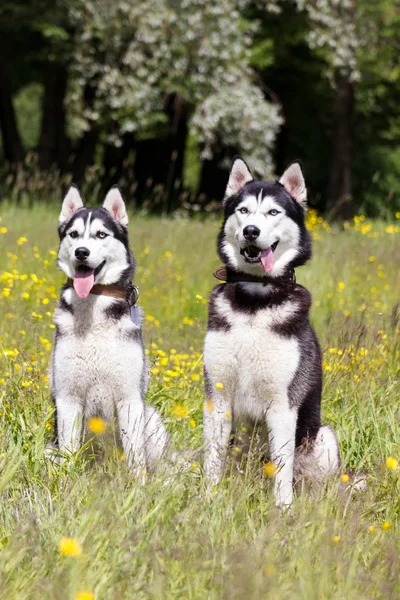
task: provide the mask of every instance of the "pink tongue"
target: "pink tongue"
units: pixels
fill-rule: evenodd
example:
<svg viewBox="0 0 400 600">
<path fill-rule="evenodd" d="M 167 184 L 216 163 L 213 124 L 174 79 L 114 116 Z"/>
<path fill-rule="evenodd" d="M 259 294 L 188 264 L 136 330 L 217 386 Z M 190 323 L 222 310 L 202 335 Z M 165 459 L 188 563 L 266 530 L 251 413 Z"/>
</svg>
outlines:
<svg viewBox="0 0 400 600">
<path fill-rule="evenodd" d="M 270 248 L 261 251 L 261 261 L 265 272 L 270 272 L 272 269 L 274 265 L 274 255 L 273 251 L 270 246 Z"/>
<path fill-rule="evenodd" d="M 83 299 L 87 298 L 94 284 L 94 271 L 93 270 L 89 271 L 77 271 L 73 280 L 73 285 L 76 292 L 79 297 Z"/>
</svg>

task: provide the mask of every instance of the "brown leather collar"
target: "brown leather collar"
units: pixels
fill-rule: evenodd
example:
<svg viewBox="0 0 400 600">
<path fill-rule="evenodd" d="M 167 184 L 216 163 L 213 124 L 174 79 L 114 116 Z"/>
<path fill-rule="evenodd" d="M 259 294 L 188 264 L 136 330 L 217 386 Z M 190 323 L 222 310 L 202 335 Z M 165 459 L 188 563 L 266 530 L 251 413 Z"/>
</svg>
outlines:
<svg viewBox="0 0 400 600">
<path fill-rule="evenodd" d="M 117 284 L 111 284 L 107 285 L 99 284 L 95 284 L 90 291 L 90 294 L 98 295 L 102 295 L 115 298 L 126 300 L 130 306 L 134 306 L 138 299 L 139 295 L 139 291 L 137 286 L 132 284 L 128 289 L 124 287 Z M 69 278 L 66 283 L 69 287 L 73 287 L 73 280 Z"/>
<path fill-rule="evenodd" d="M 255 275 L 244 273 L 240 273 L 227 268 L 223 265 L 215 270 L 213 274 L 215 278 L 226 283 L 249 282 L 253 282 L 276 285 L 285 284 L 296 284 L 296 277 L 294 269 L 291 269 L 287 274 L 280 277 L 272 278 L 273 277 Z"/>
</svg>

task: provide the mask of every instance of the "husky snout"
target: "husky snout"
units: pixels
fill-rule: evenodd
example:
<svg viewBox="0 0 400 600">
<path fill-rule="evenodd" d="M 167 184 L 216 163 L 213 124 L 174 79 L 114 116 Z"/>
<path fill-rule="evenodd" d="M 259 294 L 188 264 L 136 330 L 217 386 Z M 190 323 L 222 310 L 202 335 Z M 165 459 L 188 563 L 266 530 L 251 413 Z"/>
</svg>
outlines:
<svg viewBox="0 0 400 600">
<path fill-rule="evenodd" d="M 77 247 L 75 251 L 75 256 L 78 260 L 83 262 L 84 261 L 88 258 L 90 254 L 90 250 L 88 248 L 84 247 Z"/>
<path fill-rule="evenodd" d="M 261 232 L 261 231 L 257 226 L 253 225 L 247 225 L 243 230 L 243 235 L 246 240 L 251 242 L 258 238 Z"/>
</svg>

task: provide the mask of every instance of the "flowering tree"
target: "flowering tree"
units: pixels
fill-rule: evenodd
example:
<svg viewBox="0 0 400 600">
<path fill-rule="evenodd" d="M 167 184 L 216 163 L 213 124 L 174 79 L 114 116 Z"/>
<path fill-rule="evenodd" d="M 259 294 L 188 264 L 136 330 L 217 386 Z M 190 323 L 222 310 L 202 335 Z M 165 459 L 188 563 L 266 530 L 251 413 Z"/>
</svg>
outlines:
<svg viewBox="0 0 400 600">
<path fill-rule="evenodd" d="M 180 167 L 173 178 L 180 177 L 188 127 L 198 136 L 203 158 L 211 158 L 217 145 L 235 148 L 249 160 L 254 159 L 255 170 L 262 172 L 272 168 L 271 151 L 280 121 L 278 108 L 265 98 L 248 65 L 251 29 L 242 19 L 236 0 L 220 0 L 217 4 L 196 0 L 175 1 L 171 0 L 121 0 L 111 3 L 106 0 L 82 0 L 69 11 L 76 31 L 75 38 L 76 48 L 71 72 L 70 103 L 74 132 L 82 134 L 101 130 L 108 142 L 118 146 L 123 143 L 124 135 L 130 133 L 141 139 L 153 136 L 155 128 L 171 138 L 170 155 L 177 154 Z"/>
</svg>

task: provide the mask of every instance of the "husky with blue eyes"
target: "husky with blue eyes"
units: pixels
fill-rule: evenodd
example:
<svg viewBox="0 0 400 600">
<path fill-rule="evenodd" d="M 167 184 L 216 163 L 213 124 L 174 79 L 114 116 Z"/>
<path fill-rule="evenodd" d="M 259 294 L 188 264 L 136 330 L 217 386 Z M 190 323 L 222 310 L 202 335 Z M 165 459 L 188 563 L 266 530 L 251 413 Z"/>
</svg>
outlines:
<svg viewBox="0 0 400 600">
<path fill-rule="evenodd" d="M 59 242 L 58 265 L 68 279 L 62 290 L 55 316 L 56 333 L 51 366 L 52 393 L 56 411 L 56 433 L 61 456 L 78 450 L 81 444 L 83 423 L 90 417 L 98 416 L 108 421 L 117 416 L 121 440 L 128 463 L 137 477 L 143 479 L 147 466 L 154 467 L 163 454 L 168 440 L 167 432 L 157 412 L 144 401 L 147 388 L 147 367 L 142 337 L 141 314 L 136 306 L 137 290 L 132 282 L 136 264 L 128 240 L 128 219 L 124 202 L 117 187 L 112 188 L 106 196 L 103 206 L 98 208 L 85 208 L 77 187 L 72 186 L 64 199 L 59 219 Z"/>
<path fill-rule="evenodd" d="M 293 498 L 293 483 L 305 478 L 320 481 L 337 472 L 340 465 L 339 450 L 335 435 L 330 427 L 321 425 L 321 405 L 322 372 L 320 346 L 308 319 L 312 296 L 305 288 L 296 283 L 294 269 L 304 264 L 311 256 L 311 240 L 305 224 L 307 194 L 304 178 L 299 164 L 293 162 L 278 181 L 266 182 L 254 180 L 245 162 L 237 157 L 232 166 L 224 200 L 224 219 L 218 238 L 218 253 L 225 268 L 216 270 L 216 277 L 226 282 L 214 287 L 209 300 L 209 313 L 204 352 L 206 393 L 207 399 L 204 412 L 205 471 L 210 485 L 220 482 L 230 438 L 244 424 L 261 425 L 268 442 L 270 457 L 277 467 L 274 485 L 276 504 L 281 507 L 291 505 Z"/>
</svg>

